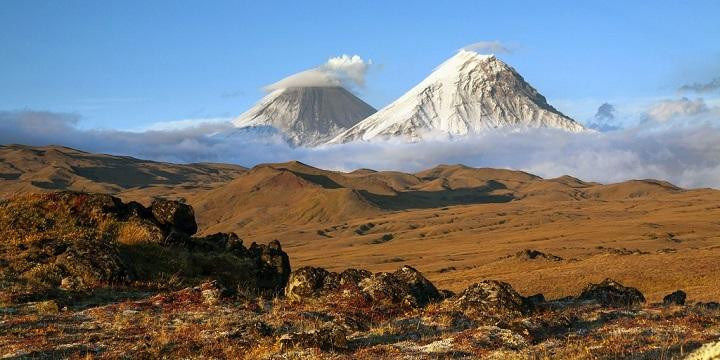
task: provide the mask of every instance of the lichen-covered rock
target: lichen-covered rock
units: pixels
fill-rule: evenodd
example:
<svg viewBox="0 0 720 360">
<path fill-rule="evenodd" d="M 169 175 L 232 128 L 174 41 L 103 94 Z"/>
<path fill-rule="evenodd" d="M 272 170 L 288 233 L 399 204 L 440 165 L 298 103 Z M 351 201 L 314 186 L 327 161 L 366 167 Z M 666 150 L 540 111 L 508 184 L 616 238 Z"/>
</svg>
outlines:
<svg viewBox="0 0 720 360">
<path fill-rule="evenodd" d="M 318 348 L 327 351 L 333 351 L 346 350 L 348 347 L 347 335 L 344 327 L 332 324 L 316 330 L 307 332 L 286 334 L 280 337 L 279 342 L 284 352 L 296 347 L 303 348 Z"/>
<path fill-rule="evenodd" d="M 363 280 L 372 276 L 373 275 L 370 271 L 359 269 L 345 269 L 339 276 L 339 286 L 357 285 Z"/>
<path fill-rule="evenodd" d="M 667 306 L 674 305 L 684 305 L 686 300 L 686 294 L 685 292 L 681 290 L 677 290 L 677 291 L 667 295 L 663 298 L 663 305 Z"/>
<path fill-rule="evenodd" d="M 515 317 L 523 315 L 529 311 L 523 297 L 514 290 L 510 284 L 504 282 L 492 280 L 486 280 L 479 283 L 473 284 L 453 298 L 447 300 L 449 308 L 460 310 L 469 316 L 474 317 Z"/>
<path fill-rule="evenodd" d="M 397 303 L 402 303 L 409 306 L 418 306 L 419 303 L 412 293 L 409 285 L 401 279 L 397 277 L 392 273 L 381 272 L 374 275 L 361 281 L 358 285 L 362 292 L 366 294 L 373 300 L 378 302 Z"/>
<path fill-rule="evenodd" d="M 441 299 L 441 295 L 432 283 L 423 276 L 420 272 L 409 266 L 404 266 L 393 273 L 387 273 L 383 272 L 375 274 L 360 281 L 358 287 L 373 300 L 407 305 L 413 307 L 423 306 L 432 301 L 436 301 Z"/>
<path fill-rule="evenodd" d="M 298 301 L 306 298 L 319 296 L 328 290 L 329 290 L 325 283 L 326 278 L 327 278 L 332 274 L 323 268 L 309 267 L 303 267 L 291 273 L 285 289 L 285 295 L 289 300 Z"/>
<path fill-rule="evenodd" d="M 621 307 L 638 305 L 644 303 L 645 299 L 642 293 L 637 289 L 630 287 L 626 287 L 618 283 L 611 279 L 607 279 L 597 284 L 588 284 L 578 297 L 578 301 L 594 301 L 602 305 L 609 306 L 617 306 Z"/>
<path fill-rule="evenodd" d="M 334 294 L 342 295 L 350 289 L 350 295 L 356 295 L 360 294 L 374 301 L 396 304 L 404 304 L 412 307 L 423 306 L 430 302 L 441 300 L 442 296 L 435 286 L 418 271 L 410 266 L 404 266 L 392 273 L 381 272 L 374 275 L 367 270 L 348 269 L 340 273 L 330 272 L 322 268 L 306 267 L 299 269 L 292 273 L 285 291 L 286 297 L 294 302 L 306 298 L 312 298 Z"/>
<path fill-rule="evenodd" d="M 150 209 L 152 214 L 159 224 L 169 230 L 174 229 L 178 230 L 188 235 L 194 235 L 197 231 L 197 224 L 195 220 L 194 209 L 189 205 L 175 201 L 171 201 L 162 199 L 157 199 L 152 202 Z"/>
</svg>

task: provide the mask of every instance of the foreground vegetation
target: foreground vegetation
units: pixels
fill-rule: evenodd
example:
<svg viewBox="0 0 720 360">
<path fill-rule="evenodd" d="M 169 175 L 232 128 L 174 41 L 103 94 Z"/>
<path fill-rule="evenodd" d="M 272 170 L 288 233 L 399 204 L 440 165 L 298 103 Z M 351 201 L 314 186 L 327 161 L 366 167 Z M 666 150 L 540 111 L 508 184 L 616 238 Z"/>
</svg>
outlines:
<svg viewBox="0 0 720 360">
<path fill-rule="evenodd" d="M 720 303 L 695 301 L 679 291 L 667 295 L 662 303 L 648 303 L 640 291 L 608 279 L 588 286 L 574 296 L 547 301 L 542 294 L 518 294 L 509 283 L 485 280 L 456 293 L 439 289 L 412 266 L 400 266 L 396 271 L 375 273 L 353 269 L 337 273 L 307 266 L 290 273 L 290 262 L 279 243 L 246 246 L 233 233 L 197 237 L 193 208 L 177 202 L 158 200 L 148 208 L 104 195 L 62 192 L 22 196 L 0 203 L 0 358 L 270 358 L 287 359 L 468 358 L 524 359 L 629 358 L 642 359 L 709 358 L 711 344 L 720 338 Z M 526 256 L 543 256 L 532 251 Z"/>
</svg>

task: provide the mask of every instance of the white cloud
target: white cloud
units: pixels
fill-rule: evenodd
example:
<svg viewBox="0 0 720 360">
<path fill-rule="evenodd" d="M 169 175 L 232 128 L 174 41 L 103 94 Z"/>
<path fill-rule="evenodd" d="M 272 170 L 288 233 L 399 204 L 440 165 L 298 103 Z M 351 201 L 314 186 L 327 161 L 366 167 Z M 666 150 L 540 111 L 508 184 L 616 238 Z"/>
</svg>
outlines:
<svg viewBox="0 0 720 360">
<path fill-rule="evenodd" d="M 310 86 L 340 86 L 351 87 L 355 86 L 364 87 L 366 75 L 372 64 L 371 60 L 364 61 L 359 55 L 343 55 L 330 58 L 326 63 L 315 68 L 309 69 L 289 76 L 275 83 L 269 85 L 265 87 L 266 92 L 284 88 Z"/>
<path fill-rule="evenodd" d="M 484 54 L 509 54 L 515 52 L 512 48 L 497 41 L 480 41 L 463 47 L 464 50 L 469 50 Z"/>
<path fill-rule="evenodd" d="M 670 99 L 659 102 L 651 106 L 647 113 L 647 118 L 654 121 L 663 122 L 680 117 L 690 117 L 702 114 L 711 110 L 705 103 L 704 100 L 700 98 L 693 100 L 684 97 L 679 99 Z"/>
</svg>

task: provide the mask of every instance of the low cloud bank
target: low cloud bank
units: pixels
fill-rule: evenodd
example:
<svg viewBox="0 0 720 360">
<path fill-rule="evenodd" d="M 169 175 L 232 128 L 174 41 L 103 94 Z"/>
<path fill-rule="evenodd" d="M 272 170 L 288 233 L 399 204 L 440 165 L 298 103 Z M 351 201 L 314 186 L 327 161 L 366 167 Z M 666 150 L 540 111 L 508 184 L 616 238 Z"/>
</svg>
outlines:
<svg viewBox="0 0 720 360">
<path fill-rule="evenodd" d="M 187 128 L 134 132 L 110 130 L 85 130 L 77 128 L 78 115 L 28 111 L 0 112 L 0 144 L 18 143 L 32 145 L 58 144 L 87 151 L 117 154 L 168 162 L 227 162 L 250 166 L 258 163 L 297 160 L 326 169 L 349 170 L 364 168 L 383 170 L 417 171 L 438 165 L 460 163 L 471 166 L 497 167 L 523 170 L 548 178 L 567 174 L 585 180 L 608 183 L 632 179 L 656 178 L 669 181 L 683 187 L 720 187 L 720 122 L 715 107 L 694 117 L 643 123 L 636 127 L 607 132 L 590 132 L 574 134 L 548 129 L 513 131 L 493 131 L 453 140 L 432 140 L 416 143 L 407 143 L 398 139 L 368 143 L 354 143 L 313 148 L 293 148 L 287 145 L 276 130 L 265 127 L 239 129 L 226 122 L 201 123 Z"/>
</svg>

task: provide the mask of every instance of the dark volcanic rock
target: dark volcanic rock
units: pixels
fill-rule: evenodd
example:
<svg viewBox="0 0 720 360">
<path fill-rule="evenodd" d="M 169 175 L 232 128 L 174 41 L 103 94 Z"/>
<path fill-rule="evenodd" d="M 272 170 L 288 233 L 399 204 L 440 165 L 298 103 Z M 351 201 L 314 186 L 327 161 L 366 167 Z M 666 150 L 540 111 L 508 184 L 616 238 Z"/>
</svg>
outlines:
<svg viewBox="0 0 720 360">
<path fill-rule="evenodd" d="M 477 317 L 517 317 L 529 312 L 529 310 L 523 297 L 514 290 L 510 284 L 504 282 L 492 280 L 486 280 L 479 283 L 473 284 L 453 298 L 447 300 L 450 308 L 456 310 L 462 311 L 470 316 Z"/>
<path fill-rule="evenodd" d="M 638 305 L 645 302 L 645 299 L 642 293 L 637 289 L 630 287 L 626 287 L 610 279 L 605 279 L 604 281 L 598 284 L 588 284 L 577 299 L 581 301 L 594 301 L 606 306 L 631 306 Z"/>
<path fill-rule="evenodd" d="M 176 229 L 185 233 L 185 234 L 192 235 L 197 232 L 197 224 L 195 220 L 194 209 L 190 206 L 176 201 L 172 201 L 161 199 L 157 199 L 153 201 L 150 209 L 154 217 L 158 223 L 168 229 Z"/>
<path fill-rule="evenodd" d="M 284 288 L 288 281 L 291 271 L 289 259 L 288 255 L 283 251 L 278 240 L 274 240 L 266 245 L 260 245 L 253 242 L 248 250 L 249 255 L 257 259 L 260 270 L 258 274 L 258 287 L 263 290 L 280 291 Z"/>
<path fill-rule="evenodd" d="M 672 305 L 684 305 L 686 300 L 686 294 L 685 292 L 681 290 L 677 290 L 677 291 L 667 295 L 663 298 L 663 305 L 667 306 Z"/>
</svg>

